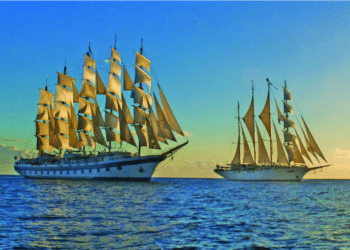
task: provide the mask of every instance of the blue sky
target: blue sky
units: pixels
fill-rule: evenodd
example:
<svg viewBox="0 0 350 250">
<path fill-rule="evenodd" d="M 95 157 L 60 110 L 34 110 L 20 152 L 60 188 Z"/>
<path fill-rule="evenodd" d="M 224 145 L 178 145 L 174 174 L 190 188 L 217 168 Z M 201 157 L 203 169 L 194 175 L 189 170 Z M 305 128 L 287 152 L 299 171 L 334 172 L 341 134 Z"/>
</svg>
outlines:
<svg viewBox="0 0 350 250">
<path fill-rule="evenodd" d="M 263 107 L 267 93 L 266 77 L 279 89 L 273 89 L 273 96 L 278 100 L 282 99 L 281 85 L 286 79 L 293 96 L 295 111 L 303 115 L 327 159 L 334 166 L 316 174 L 307 174 L 307 178 L 329 178 L 350 177 L 349 163 L 350 153 L 349 111 L 350 11 L 348 2 L 0 2 L 0 28 L 2 35 L 0 42 L 0 99 L 2 103 L 0 113 L 0 158 L 3 162 L 0 171 L 8 173 L 12 167 L 6 157 L 17 150 L 33 150 L 35 146 L 35 132 L 34 119 L 36 114 L 40 88 L 45 86 L 47 80 L 49 89 L 54 90 L 57 79 L 56 71 L 62 72 L 66 59 L 69 75 L 77 79 L 76 86 L 81 89 L 83 55 L 87 52 L 89 41 L 103 81 L 107 84 L 109 66 L 103 61 L 110 56 L 110 48 L 114 43 L 114 35 L 117 34 L 117 48 L 130 73 L 134 62 L 134 50 L 139 50 L 141 37 L 144 39 L 144 53 L 151 61 L 153 83 L 159 81 L 182 128 L 190 134 L 190 143 L 170 162 L 155 173 L 159 176 L 210 176 L 211 167 L 216 163 L 227 163 L 233 156 L 233 142 L 236 138 L 236 130 L 237 102 L 240 101 L 242 115 L 248 110 L 251 96 L 251 79 L 255 82 L 255 106 L 257 118 Z"/>
</svg>

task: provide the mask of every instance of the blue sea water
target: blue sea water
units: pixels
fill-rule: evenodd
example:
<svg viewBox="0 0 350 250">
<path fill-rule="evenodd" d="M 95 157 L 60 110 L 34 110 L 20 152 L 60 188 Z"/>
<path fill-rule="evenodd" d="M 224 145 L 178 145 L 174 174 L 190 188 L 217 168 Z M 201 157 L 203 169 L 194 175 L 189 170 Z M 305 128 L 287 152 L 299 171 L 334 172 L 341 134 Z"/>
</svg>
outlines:
<svg viewBox="0 0 350 250">
<path fill-rule="evenodd" d="M 0 249 L 350 249 L 350 180 L 304 180 L 300 182 L 233 182 L 220 179 L 168 179 L 154 178 L 150 183 L 54 180 L 30 180 L 19 177 L 0 176 Z"/>
</svg>

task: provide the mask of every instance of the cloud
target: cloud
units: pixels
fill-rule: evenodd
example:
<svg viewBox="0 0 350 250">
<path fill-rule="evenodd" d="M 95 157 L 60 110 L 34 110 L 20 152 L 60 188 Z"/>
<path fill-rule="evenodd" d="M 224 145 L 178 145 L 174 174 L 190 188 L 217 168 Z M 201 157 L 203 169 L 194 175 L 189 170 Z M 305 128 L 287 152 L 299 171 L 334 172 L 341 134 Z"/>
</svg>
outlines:
<svg viewBox="0 0 350 250">
<path fill-rule="evenodd" d="M 192 161 L 186 160 L 185 163 L 188 166 L 192 167 L 196 167 L 204 169 L 210 169 L 210 170 L 215 168 L 217 164 L 213 161 Z"/>
<path fill-rule="evenodd" d="M 21 150 L 14 146 L 7 146 L 1 143 L 0 144 L 0 174 L 15 174 L 15 172 L 13 168 L 14 161 L 14 157 L 18 155 L 28 155 L 29 152 L 26 150 Z"/>
<path fill-rule="evenodd" d="M 341 158 L 346 159 L 350 158 L 350 150 L 343 150 L 339 148 L 337 148 L 334 150 L 333 157 L 336 158 Z"/>
</svg>

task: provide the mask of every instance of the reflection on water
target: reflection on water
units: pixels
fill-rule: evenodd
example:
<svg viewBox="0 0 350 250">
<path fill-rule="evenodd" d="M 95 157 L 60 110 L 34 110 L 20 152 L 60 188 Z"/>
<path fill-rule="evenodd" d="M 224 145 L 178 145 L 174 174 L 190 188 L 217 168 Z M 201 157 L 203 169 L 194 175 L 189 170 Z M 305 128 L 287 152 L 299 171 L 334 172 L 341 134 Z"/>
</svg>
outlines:
<svg viewBox="0 0 350 250">
<path fill-rule="evenodd" d="M 53 249 L 171 249 L 175 248 L 210 249 L 235 249 L 261 247 L 274 249 L 283 247 L 300 249 L 337 247 L 346 248 L 350 239 L 349 196 L 348 188 L 350 181 L 332 181 L 274 182 L 259 183 L 229 182 L 224 180 L 156 179 L 149 183 L 51 180 L 28 180 L 20 178 L 0 178 L 0 194 L 3 198 L 0 202 L 1 219 L 0 224 L 0 249 L 7 249 Z"/>
</svg>

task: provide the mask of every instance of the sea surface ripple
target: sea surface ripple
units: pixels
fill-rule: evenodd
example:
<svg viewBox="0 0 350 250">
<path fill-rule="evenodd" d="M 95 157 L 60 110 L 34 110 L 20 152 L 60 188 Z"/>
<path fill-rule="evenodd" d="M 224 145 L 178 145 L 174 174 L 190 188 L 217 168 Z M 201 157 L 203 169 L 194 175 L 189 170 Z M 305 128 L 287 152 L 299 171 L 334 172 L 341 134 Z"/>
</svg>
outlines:
<svg viewBox="0 0 350 250">
<path fill-rule="evenodd" d="M 53 180 L 30 180 L 19 177 L 1 176 L 0 181 L 0 249 L 350 249 L 350 180 L 304 180 L 300 182 L 235 182 L 218 179 L 170 179 L 154 178 L 150 183 Z"/>
</svg>

